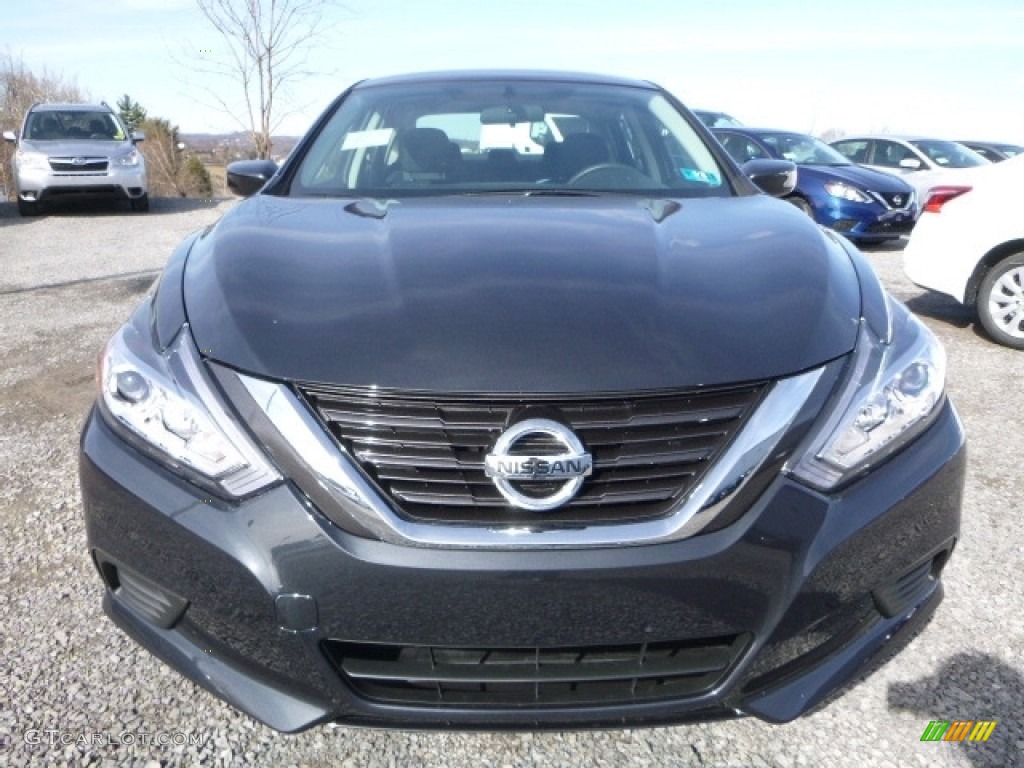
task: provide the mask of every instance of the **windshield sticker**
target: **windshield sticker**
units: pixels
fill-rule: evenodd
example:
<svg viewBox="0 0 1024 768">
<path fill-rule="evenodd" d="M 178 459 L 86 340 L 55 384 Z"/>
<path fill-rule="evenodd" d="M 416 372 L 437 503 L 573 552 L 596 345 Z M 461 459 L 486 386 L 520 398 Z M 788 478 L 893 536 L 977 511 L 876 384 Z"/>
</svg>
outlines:
<svg viewBox="0 0 1024 768">
<path fill-rule="evenodd" d="M 341 148 L 343 150 L 347 150 L 368 147 L 387 146 L 394 135 L 394 129 L 392 128 L 370 130 L 351 132 L 346 135 Z"/>
<path fill-rule="evenodd" d="M 712 172 L 702 171 L 697 169 L 685 168 L 681 168 L 680 173 L 684 179 L 703 183 L 714 186 L 718 186 L 720 182 L 718 175 Z"/>
</svg>

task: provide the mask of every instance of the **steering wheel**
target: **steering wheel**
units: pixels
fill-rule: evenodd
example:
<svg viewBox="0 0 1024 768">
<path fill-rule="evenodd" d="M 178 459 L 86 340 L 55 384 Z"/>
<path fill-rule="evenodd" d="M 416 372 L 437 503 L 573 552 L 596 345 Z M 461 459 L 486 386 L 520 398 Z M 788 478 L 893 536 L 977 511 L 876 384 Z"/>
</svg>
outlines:
<svg viewBox="0 0 1024 768">
<path fill-rule="evenodd" d="M 647 175 L 630 166 L 617 163 L 601 163 L 584 168 L 570 178 L 567 183 L 568 186 L 577 186 L 585 183 L 600 188 L 614 189 L 647 188 L 658 185 Z"/>
</svg>

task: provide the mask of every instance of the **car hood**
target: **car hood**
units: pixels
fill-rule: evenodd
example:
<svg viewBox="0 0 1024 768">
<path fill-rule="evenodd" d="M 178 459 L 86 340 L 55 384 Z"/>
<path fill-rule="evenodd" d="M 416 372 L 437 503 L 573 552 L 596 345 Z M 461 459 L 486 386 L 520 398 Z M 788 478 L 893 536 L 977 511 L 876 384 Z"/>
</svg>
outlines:
<svg viewBox="0 0 1024 768">
<path fill-rule="evenodd" d="M 891 174 L 852 164 L 840 166 L 818 165 L 800 165 L 798 173 L 813 173 L 818 174 L 825 180 L 840 180 L 866 189 L 884 193 L 908 193 L 913 189 L 907 182 L 898 177 Z"/>
<path fill-rule="evenodd" d="M 79 140 L 48 140 L 32 141 L 22 140 L 20 147 L 26 151 L 43 153 L 49 156 L 108 156 L 129 150 L 132 145 L 127 141 Z"/>
<path fill-rule="evenodd" d="M 764 196 L 666 201 L 606 197 L 569 198 L 501 196 L 422 198 L 388 202 L 256 196 L 240 204 L 195 241 L 183 277 L 185 311 L 198 347 L 205 356 L 249 373 L 274 379 L 449 392 L 588 392 L 662 389 L 768 379 L 803 371 L 848 352 L 854 345 L 861 298 L 856 273 L 841 247 L 792 206 Z"/>
</svg>

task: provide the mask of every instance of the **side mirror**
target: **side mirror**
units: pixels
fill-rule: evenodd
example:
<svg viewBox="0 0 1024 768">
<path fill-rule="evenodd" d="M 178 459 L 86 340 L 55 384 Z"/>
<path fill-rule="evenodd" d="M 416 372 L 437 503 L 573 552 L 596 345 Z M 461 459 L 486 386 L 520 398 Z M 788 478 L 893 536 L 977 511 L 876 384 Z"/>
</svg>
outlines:
<svg viewBox="0 0 1024 768">
<path fill-rule="evenodd" d="M 228 189 L 237 195 L 245 197 L 251 196 L 260 190 L 264 185 L 277 171 L 277 164 L 270 160 L 244 160 L 228 164 L 226 171 Z"/>
<path fill-rule="evenodd" d="M 777 197 L 782 197 L 791 193 L 795 188 L 797 181 L 797 166 L 793 163 L 785 160 L 769 159 L 762 158 L 749 160 L 742 165 L 741 169 L 746 176 L 765 193 Z"/>
<path fill-rule="evenodd" d="M 898 164 L 900 168 L 911 170 L 919 170 L 922 166 L 922 162 L 916 158 L 909 157 L 900 160 Z"/>
<path fill-rule="evenodd" d="M 146 137 L 144 132 L 140 131 L 132 131 L 130 138 L 133 143 L 138 143 L 144 141 Z"/>
<path fill-rule="evenodd" d="M 10 130 L 3 131 L 3 139 L 9 142 L 16 143 L 17 141 L 17 136 L 15 132 Z"/>
</svg>

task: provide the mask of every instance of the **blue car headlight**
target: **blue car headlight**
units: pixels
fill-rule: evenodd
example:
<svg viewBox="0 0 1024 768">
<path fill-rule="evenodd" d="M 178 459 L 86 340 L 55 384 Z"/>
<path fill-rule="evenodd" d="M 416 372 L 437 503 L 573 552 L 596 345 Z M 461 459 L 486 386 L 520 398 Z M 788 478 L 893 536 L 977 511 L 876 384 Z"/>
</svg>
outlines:
<svg viewBox="0 0 1024 768">
<path fill-rule="evenodd" d="M 101 353 L 98 370 L 101 411 L 113 428 L 150 456 L 198 485 L 228 498 L 247 496 L 281 480 L 279 474 L 225 408 L 202 370 L 202 363 L 186 324 L 163 354 L 157 351 L 146 333 L 130 321 L 114 335 Z"/>
<path fill-rule="evenodd" d="M 829 195 L 853 202 L 862 203 L 867 203 L 874 202 L 872 198 L 862 190 L 856 187 L 843 182 L 833 181 L 824 184 L 824 188 Z"/>
<path fill-rule="evenodd" d="M 908 443 L 930 425 L 939 412 L 945 393 L 946 356 L 943 347 L 926 326 L 901 304 L 890 298 L 889 303 L 893 329 L 890 343 L 884 344 L 862 323 L 850 375 L 830 414 L 793 466 L 787 467 L 791 475 L 819 490 L 831 490 L 869 470 Z"/>
</svg>

